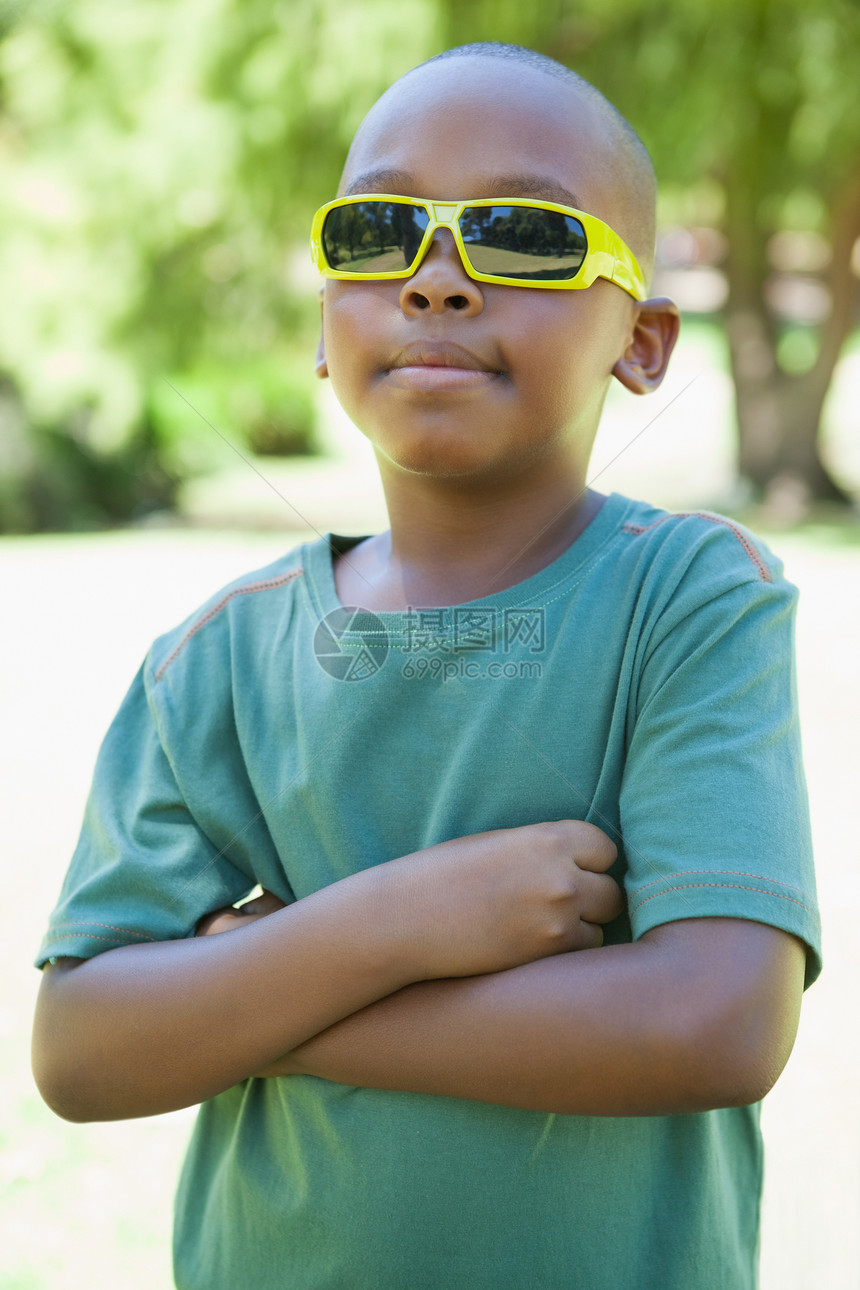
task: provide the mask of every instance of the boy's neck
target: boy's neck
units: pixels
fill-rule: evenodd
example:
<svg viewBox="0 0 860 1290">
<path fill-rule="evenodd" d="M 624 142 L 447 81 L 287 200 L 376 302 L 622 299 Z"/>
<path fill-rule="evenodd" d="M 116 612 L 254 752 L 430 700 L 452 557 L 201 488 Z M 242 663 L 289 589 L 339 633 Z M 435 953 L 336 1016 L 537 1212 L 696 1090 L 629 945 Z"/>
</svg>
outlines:
<svg viewBox="0 0 860 1290">
<path fill-rule="evenodd" d="M 521 479 L 508 488 L 496 488 L 482 492 L 443 481 L 416 476 L 391 480 L 382 469 L 391 529 L 363 543 L 335 562 L 335 581 L 341 602 L 361 605 L 371 610 L 394 611 L 417 605 L 428 607 L 455 604 L 490 596 L 531 577 L 560 556 L 596 516 L 606 498 L 576 479 L 561 477 L 526 490 Z"/>
</svg>

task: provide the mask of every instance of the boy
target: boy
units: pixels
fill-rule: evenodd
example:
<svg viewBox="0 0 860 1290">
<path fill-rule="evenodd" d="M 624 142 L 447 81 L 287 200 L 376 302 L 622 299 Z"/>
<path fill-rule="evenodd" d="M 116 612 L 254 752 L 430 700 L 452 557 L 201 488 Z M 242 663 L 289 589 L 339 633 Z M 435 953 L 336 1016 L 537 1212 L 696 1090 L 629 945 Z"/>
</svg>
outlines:
<svg viewBox="0 0 860 1290">
<path fill-rule="evenodd" d="M 177 1286 L 419 1290 L 548 1287 L 738 1290 L 754 1286 L 762 1160 L 756 1103 L 778 1078 L 794 1039 L 802 987 L 818 973 L 818 935 L 790 653 L 794 594 L 770 553 L 721 517 L 676 515 L 586 489 L 586 465 L 610 379 L 642 394 L 660 385 L 678 330 L 674 305 L 644 297 L 653 248 L 654 178 L 642 144 L 600 95 L 557 64 L 513 46 L 456 49 L 410 72 L 379 101 L 359 130 L 343 172 L 342 197 L 315 221 L 315 252 L 326 278 L 319 368 L 376 451 L 390 514 L 389 534 L 310 545 L 229 588 L 183 627 L 156 643 L 104 744 L 78 851 L 39 962 L 46 965 L 33 1042 L 37 1077 L 48 1103 L 73 1120 L 146 1115 L 204 1101 L 179 1190 L 175 1258 Z M 243 913 L 228 909 L 259 882 L 266 894 Z"/>
</svg>

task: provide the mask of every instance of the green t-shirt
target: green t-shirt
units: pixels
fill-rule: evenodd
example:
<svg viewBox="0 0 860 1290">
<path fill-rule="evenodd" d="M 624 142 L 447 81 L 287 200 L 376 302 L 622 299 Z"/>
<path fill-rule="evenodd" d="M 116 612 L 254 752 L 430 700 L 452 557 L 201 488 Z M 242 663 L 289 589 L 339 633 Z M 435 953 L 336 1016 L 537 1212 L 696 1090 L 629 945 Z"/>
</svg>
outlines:
<svg viewBox="0 0 860 1290">
<path fill-rule="evenodd" d="M 316 542 L 229 586 L 182 626 L 156 642 L 104 742 L 80 841 L 40 956 L 92 956 L 116 945 L 190 936 L 202 913 L 245 896 L 256 882 L 290 902 L 368 866 L 453 837 L 558 818 L 589 819 L 615 839 L 629 911 L 607 929 L 607 942 L 627 941 L 666 921 L 707 916 L 745 917 L 785 929 L 807 942 L 809 982 L 821 966 L 808 816 L 798 734 L 792 639 L 796 593 L 772 555 L 743 529 L 718 516 L 669 514 L 614 494 L 567 552 L 528 581 L 467 605 L 377 615 L 338 606 L 328 543 Z M 538 1113 L 449 1098 L 349 1087 L 310 1076 L 248 1081 L 203 1104 L 178 1193 L 175 1267 L 180 1290 L 521 1290 L 532 1287 L 590 1290 L 746 1290 L 754 1286 L 762 1163 L 757 1107 L 664 1117 L 597 1118 Z"/>
</svg>

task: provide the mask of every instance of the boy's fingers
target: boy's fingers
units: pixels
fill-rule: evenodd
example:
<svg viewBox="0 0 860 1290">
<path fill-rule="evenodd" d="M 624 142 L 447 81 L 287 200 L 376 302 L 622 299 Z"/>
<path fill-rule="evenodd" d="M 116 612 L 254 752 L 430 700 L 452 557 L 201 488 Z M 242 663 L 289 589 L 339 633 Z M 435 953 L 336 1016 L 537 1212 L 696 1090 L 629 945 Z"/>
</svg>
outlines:
<svg viewBox="0 0 860 1290">
<path fill-rule="evenodd" d="M 242 916 L 234 907 L 229 906 L 212 912 L 199 920 L 196 927 L 195 936 L 201 936 L 215 934 L 233 929 Z"/>
<path fill-rule="evenodd" d="M 264 890 L 261 895 L 238 907 L 230 906 L 224 907 L 205 916 L 197 923 L 195 936 L 216 934 L 234 929 L 245 922 L 249 922 L 276 912 L 285 906 L 284 902 L 271 892 Z"/>
<path fill-rule="evenodd" d="M 581 921 L 578 930 L 576 950 L 598 948 L 603 945 L 604 937 L 603 930 L 600 925 L 585 921 Z"/>
<path fill-rule="evenodd" d="M 238 908 L 242 916 L 264 916 L 276 912 L 285 907 L 285 903 L 271 891 L 263 890 L 261 895 L 245 902 Z"/>
<path fill-rule="evenodd" d="M 616 845 L 608 835 L 595 825 L 582 821 L 564 821 L 570 830 L 573 857 L 580 868 L 595 872 L 605 872 L 616 861 L 618 853 Z"/>
<path fill-rule="evenodd" d="M 590 874 L 583 886 L 580 908 L 580 917 L 585 921 L 599 924 L 603 924 L 611 921 L 622 913 L 625 907 L 625 901 L 622 889 L 609 875 L 602 873 Z"/>
</svg>

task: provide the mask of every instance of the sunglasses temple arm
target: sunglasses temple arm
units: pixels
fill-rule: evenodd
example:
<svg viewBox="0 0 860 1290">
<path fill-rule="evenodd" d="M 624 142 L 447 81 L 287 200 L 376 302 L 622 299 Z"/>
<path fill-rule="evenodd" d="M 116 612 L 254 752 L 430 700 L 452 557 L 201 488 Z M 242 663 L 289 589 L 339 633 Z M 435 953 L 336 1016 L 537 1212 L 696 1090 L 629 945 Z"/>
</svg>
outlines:
<svg viewBox="0 0 860 1290">
<path fill-rule="evenodd" d="M 620 258 L 610 251 L 591 250 L 586 263 L 588 285 L 592 284 L 596 278 L 602 277 L 625 290 L 637 300 L 643 300 L 646 295 L 645 284 L 635 265 L 625 258 Z"/>
<path fill-rule="evenodd" d="M 625 290 L 638 301 L 644 300 L 647 295 L 646 285 L 642 277 L 623 261 L 617 260 L 614 272 L 611 277 L 612 282 Z"/>
</svg>

